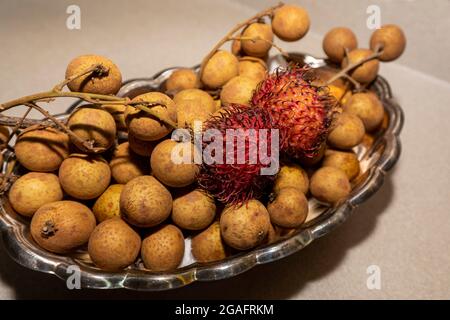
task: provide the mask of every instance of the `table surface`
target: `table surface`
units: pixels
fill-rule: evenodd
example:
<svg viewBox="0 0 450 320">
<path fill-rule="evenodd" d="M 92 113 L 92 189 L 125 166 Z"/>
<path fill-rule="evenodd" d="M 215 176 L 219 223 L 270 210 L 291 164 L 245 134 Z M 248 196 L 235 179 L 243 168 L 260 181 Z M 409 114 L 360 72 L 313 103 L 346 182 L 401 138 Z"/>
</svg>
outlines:
<svg viewBox="0 0 450 320">
<path fill-rule="evenodd" d="M 448 31 L 450 23 L 445 17 L 448 1 L 360 1 L 346 0 L 336 9 L 330 0 L 319 1 L 300 1 L 311 13 L 312 27 L 307 36 L 297 43 L 277 42 L 287 50 L 322 55 L 321 40 L 325 31 L 335 25 L 350 25 L 366 43 L 370 32 L 365 25 L 367 6 L 372 3 L 379 4 L 387 22 L 400 22 L 407 32 L 409 43 L 405 55 L 397 62 L 383 64 L 380 72 L 391 84 L 395 96 L 405 111 L 406 120 L 402 135 L 402 156 L 378 193 L 358 208 L 353 216 L 339 228 L 296 254 L 277 262 L 261 266 L 232 279 L 208 283 L 196 283 L 187 287 L 163 293 L 123 291 L 67 290 L 64 282 L 52 276 L 27 270 L 11 260 L 0 245 L 0 299 L 34 298 L 135 298 L 139 299 L 178 298 L 230 298 L 321 299 L 450 298 L 450 256 L 447 249 L 450 239 L 450 166 L 449 162 L 450 74 L 442 50 L 449 44 Z M 10 1 L 0 0 L 0 102 L 50 88 L 62 78 L 68 61 L 79 54 L 96 53 L 108 56 L 119 65 L 125 78 L 149 76 L 164 68 L 172 66 L 190 66 L 198 63 L 218 39 L 236 23 L 252 15 L 271 1 L 210 1 L 204 0 L 182 1 L 109 1 L 106 7 L 103 1 L 76 1 L 81 9 L 81 30 L 66 29 L 67 7 L 73 1 Z M 367 268 L 373 265 L 380 267 L 381 290 L 369 290 L 367 286 Z M 69 100 L 52 107 L 57 109 L 68 106 Z M 420 14 L 427 4 L 427 15 Z"/>
</svg>

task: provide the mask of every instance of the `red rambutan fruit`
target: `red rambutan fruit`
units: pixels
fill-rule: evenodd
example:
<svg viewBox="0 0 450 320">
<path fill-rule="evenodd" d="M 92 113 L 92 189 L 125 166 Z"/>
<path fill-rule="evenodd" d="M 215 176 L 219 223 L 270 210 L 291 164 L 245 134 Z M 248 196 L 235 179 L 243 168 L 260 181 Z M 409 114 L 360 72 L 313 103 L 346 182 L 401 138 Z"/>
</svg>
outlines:
<svg viewBox="0 0 450 320">
<path fill-rule="evenodd" d="M 277 170 L 273 174 L 265 175 L 261 174 L 262 168 L 269 168 L 272 163 L 268 163 L 267 159 L 271 157 L 273 161 L 278 161 L 278 153 L 272 152 L 275 147 L 278 151 L 283 140 L 280 135 L 276 142 L 271 135 L 271 130 L 275 130 L 278 135 L 280 130 L 274 129 L 272 118 L 267 110 L 258 107 L 252 108 L 241 105 L 233 104 L 221 109 L 221 112 L 214 116 L 204 123 L 203 136 L 203 160 L 198 177 L 199 185 L 221 202 L 233 205 L 239 205 L 252 198 L 258 198 L 263 195 L 266 188 L 270 186 L 279 167 L 277 163 Z M 205 163 L 205 150 L 215 142 L 223 147 L 224 152 L 219 155 L 213 152 L 212 156 L 219 160 L 212 163 Z M 208 132 L 214 132 L 214 138 L 207 137 Z M 234 129 L 234 137 L 229 135 L 229 129 Z M 260 150 L 263 150 L 266 160 L 262 160 Z M 267 128 L 266 135 L 260 134 Z M 233 145 L 227 148 L 227 141 Z M 217 140 L 219 134 L 222 140 Z M 241 144 L 237 143 L 241 138 Z"/>
<path fill-rule="evenodd" d="M 335 99 L 323 87 L 319 87 L 312 84 L 312 70 L 307 67 L 303 67 L 294 64 L 290 66 L 285 70 L 278 70 L 274 73 L 269 75 L 260 83 L 253 96 L 251 102 L 253 106 L 263 108 L 269 111 L 276 127 L 278 127 L 287 140 L 283 146 L 281 151 L 290 157 L 298 159 L 312 158 L 316 156 L 326 139 L 331 122 L 333 112 L 332 110 L 336 103 Z"/>
</svg>

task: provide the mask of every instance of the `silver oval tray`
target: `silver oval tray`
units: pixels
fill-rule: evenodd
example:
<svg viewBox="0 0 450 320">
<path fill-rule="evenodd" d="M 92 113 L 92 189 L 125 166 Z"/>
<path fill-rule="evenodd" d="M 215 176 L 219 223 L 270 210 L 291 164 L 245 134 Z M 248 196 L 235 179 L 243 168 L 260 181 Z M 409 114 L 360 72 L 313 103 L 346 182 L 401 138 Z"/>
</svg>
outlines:
<svg viewBox="0 0 450 320">
<path fill-rule="evenodd" d="M 63 256 L 50 253 L 38 247 L 30 236 L 28 219 L 20 216 L 13 211 L 5 196 L 1 197 L 0 220 L 0 228 L 6 250 L 16 262 L 30 269 L 55 275 L 66 281 L 73 273 L 73 265 L 80 269 L 81 288 L 113 289 L 120 288 L 154 291 L 171 289 L 184 286 L 195 281 L 210 281 L 233 277 L 250 269 L 257 265 L 271 262 L 293 254 L 306 246 L 316 239 L 329 233 L 346 220 L 359 204 L 365 201 L 382 186 L 386 172 L 390 170 L 399 158 L 401 148 L 399 136 L 403 123 L 403 112 L 392 96 L 391 90 L 386 80 L 379 76 L 370 89 L 377 93 L 384 105 L 387 117 L 382 129 L 369 139 L 370 141 L 354 148 L 361 162 L 362 174 L 357 178 L 350 196 L 336 207 L 326 207 L 313 200 L 309 201 L 310 213 L 305 224 L 296 231 L 272 244 L 259 247 L 251 251 L 239 253 L 221 261 L 203 264 L 195 263 L 190 255 L 190 240 L 187 238 L 186 254 L 181 267 L 171 272 L 157 273 L 142 269 L 139 262 L 121 272 L 114 273 L 102 271 L 94 266 L 85 250 L 80 250 L 69 256 Z M 160 90 L 168 76 L 178 68 L 169 68 L 150 78 L 131 80 L 125 83 L 118 95 L 132 97 L 144 92 Z M 307 55 L 291 53 L 292 60 L 308 64 L 315 68 L 326 66 L 326 61 Z M 287 63 L 281 56 L 276 56 L 269 61 L 270 71 Z M 5 162 L 14 154 L 8 152 L 5 156 Z"/>
</svg>

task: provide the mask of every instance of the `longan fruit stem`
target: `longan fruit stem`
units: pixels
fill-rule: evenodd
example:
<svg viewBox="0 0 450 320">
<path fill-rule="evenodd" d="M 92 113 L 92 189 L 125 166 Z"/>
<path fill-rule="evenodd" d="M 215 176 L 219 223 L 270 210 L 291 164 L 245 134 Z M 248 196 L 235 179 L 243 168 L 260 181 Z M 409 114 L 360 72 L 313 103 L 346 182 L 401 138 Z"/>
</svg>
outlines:
<svg viewBox="0 0 450 320">
<path fill-rule="evenodd" d="M 93 73 L 100 75 L 105 74 L 110 70 L 101 64 L 96 64 L 94 65 L 93 65 L 89 68 L 71 76 L 60 83 L 53 88 L 53 91 L 58 92 L 62 91 L 63 88 L 68 84 L 74 80 L 80 77 L 88 74 Z"/>
</svg>

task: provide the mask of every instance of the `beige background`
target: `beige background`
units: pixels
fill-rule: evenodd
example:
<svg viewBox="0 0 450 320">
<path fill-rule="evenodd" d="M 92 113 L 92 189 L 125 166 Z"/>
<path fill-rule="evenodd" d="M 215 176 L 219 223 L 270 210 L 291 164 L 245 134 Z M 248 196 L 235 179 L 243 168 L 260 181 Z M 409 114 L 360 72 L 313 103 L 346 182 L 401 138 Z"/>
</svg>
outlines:
<svg viewBox="0 0 450 320">
<path fill-rule="evenodd" d="M 359 1 L 297 0 L 310 11 L 312 21 L 311 32 L 297 43 L 278 43 L 287 49 L 322 55 L 321 38 L 330 27 L 338 25 L 350 26 L 357 32 L 361 47 L 366 46 L 370 33 L 366 26 L 366 8 L 371 3 L 381 7 L 382 23 L 399 23 L 405 28 L 409 41 L 406 53 L 399 61 L 382 65 L 381 72 L 390 82 L 397 98 L 405 110 L 406 122 L 402 134 L 403 150 L 402 157 L 381 190 L 366 203 L 342 226 L 331 234 L 315 242 L 297 254 L 275 263 L 258 267 L 233 279 L 211 283 L 198 283 L 182 289 L 161 293 L 137 293 L 126 291 L 67 291 L 63 282 L 49 275 L 32 272 L 15 264 L 0 247 L 0 298 L 144 298 L 279 298 L 283 299 L 376 298 L 450 298 L 450 181 L 449 121 L 450 117 L 450 69 L 446 57 L 450 48 L 449 28 L 450 2 L 445 0 L 419 1 Z M 0 0 L 0 102 L 50 88 L 64 76 L 65 67 L 71 58 L 84 53 L 96 53 L 108 56 L 119 65 L 125 78 L 149 76 L 163 68 L 176 65 L 189 66 L 198 63 L 217 40 L 231 27 L 274 1 L 212 1 L 202 0 L 180 1 L 171 0 L 155 1 L 27 1 Z M 80 4 L 82 15 L 81 30 L 70 31 L 65 26 L 67 5 Z M 366 286 L 366 268 L 374 264 L 381 268 L 382 290 L 368 290 Z M 52 108 L 56 111 L 70 102 L 64 101 Z"/>
</svg>

